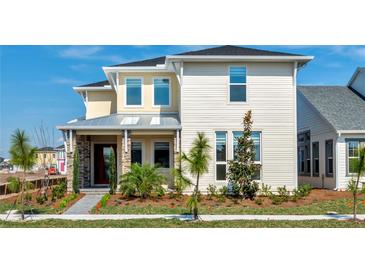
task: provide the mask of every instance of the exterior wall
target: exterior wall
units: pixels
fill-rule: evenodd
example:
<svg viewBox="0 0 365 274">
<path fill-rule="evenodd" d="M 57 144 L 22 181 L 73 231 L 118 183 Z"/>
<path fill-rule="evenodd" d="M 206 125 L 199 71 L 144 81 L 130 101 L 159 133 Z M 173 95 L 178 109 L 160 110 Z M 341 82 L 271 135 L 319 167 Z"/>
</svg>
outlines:
<svg viewBox="0 0 365 274">
<path fill-rule="evenodd" d="M 181 119 L 182 127 L 181 136 L 182 152 L 188 152 L 197 132 L 204 132 L 209 139 L 212 149 L 210 155 L 212 159 L 209 165 L 209 172 L 201 178 L 201 191 L 206 191 L 208 184 L 224 185 L 228 182 L 216 182 L 215 177 L 215 131 L 228 131 L 227 139 L 228 160 L 233 157 L 232 144 L 232 131 L 242 130 L 242 119 L 245 112 L 252 109 L 253 119 L 253 130 L 262 132 L 261 142 L 262 154 L 262 164 L 261 181 L 275 188 L 285 184 L 290 191 L 297 186 L 296 160 L 297 143 L 296 118 L 296 94 L 293 63 L 246 63 L 247 75 L 247 103 L 228 103 L 229 79 L 228 73 L 230 64 L 216 63 L 184 63 L 183 78 L 183 85 L 181 95 Z M 237 63 L 233 65 L 241 65 Z"/>
<path fill-rule="evenodd" d="M 74 152 L 76 148 L 76 136 L 75 131 L 72 135 L 72 137 L 68 138 L 68 140 L 66 143 L 66 148 L 67 154 L 66 152 L 67 162 L 66 160 L 67 168 L 66 174 L 67 180 L 67 190 L 68 192 L 72 192 L 73 189 L 72 184 L 73 170 L 73 166 Z"/>
<path fill-rule="evenodd" d="M 78 148 L 80 162 L 79 167 L 79 172 L 80 188 L 90 187 L 91 185 L 91 148 L 90 137 L 85 135 L 81 136 L 80 135 L 76 135 L 77 145 L 77 150 Z"/>
<path fill-rule="evenodd" d="M 53 164 L 57 164 L 56 155 L 57 152 L 55 151 L 40 151 L 36 153 L 36 166 L 41 167 L 48 167 Z M 46 157 L 43 156 L 45 155 Z"/>
<path fill-rule="evenodd" d="M 351 85 L 351 87 L 357 91 L 364 96 L 365 96 L 365 69 L 364 69 L 359 72 L 354 80 Z"/>
<path fill-rule="evenodd" d="M 86 119 L 90 119 L 98 117 L 105 116 L 109 115 L 113 113 L 116 113 L 117 109 L 117 99 L 114 91 L 108 91 L 104 90 L 102 91 L 88 91 L 88 100 L 86 114 Z"/>
<path fill-rule="evenodd" d="M 317 188 L 321 188 L 336 189 L 336 140 L 337 136 L 335 131 L 331 125 L 321 117 L 315 109 L 304 97 L 300 92 L 298 92 L 297 99 L 297 103 L 298 113 L 297 117 L 298 121 L 298 133 L 305 131 L 310 130 L 311 136 L 311 176 L 299 176 L 298 178 L 298 182 L 300 185 L 308 183 Z M 331 139 L 333 140 L 334 149 L 333 153 L 334 159 L 334 173 L 333 177 L 326 177 L 325 166 L 325 141 Z M 312 142 L 319 142 L 319 176 L 317 177 L 312 176 L 313 175 L 312 150 Z"/>
<path fill-rule="evenodd" d="M 343 134 L 338 140 L 338 144 L 337 144 L 339 152 L 338 154 L 339 158 L 337 165 L 338 171 L 338 185 L 339 189 L 343 190 L 346 189 L 348 183 L 352 176 L 348 174 L 347 169 L 348 171 L 347 150 L 346 138 L 356 138 L 365 139 L 365 134 Z M 359 180 L 365 184 L 365 176 L 363 177 Z"/>
<path fill-rule="evenodd" d="M 138 72 L 134 73 L 119 73 L 119 86 L 117 102 L 117 108 L 118 112 L 177 112 L 179 108 L 179 103 L 178 99 L 179 95 L 179 85 L 175 73 L 141 73 Z M 171 107 L 165 108 L 157 107 L 153 107 L 153 77 L 170 77 L 171 99 Z M 129 77 L 133 77 L 142 78 L 142 89 L 143 103 L 143 107 L 125 107 L 125 92 L 126 88 L 125 83 L 125 79 Z"/>
</svg>

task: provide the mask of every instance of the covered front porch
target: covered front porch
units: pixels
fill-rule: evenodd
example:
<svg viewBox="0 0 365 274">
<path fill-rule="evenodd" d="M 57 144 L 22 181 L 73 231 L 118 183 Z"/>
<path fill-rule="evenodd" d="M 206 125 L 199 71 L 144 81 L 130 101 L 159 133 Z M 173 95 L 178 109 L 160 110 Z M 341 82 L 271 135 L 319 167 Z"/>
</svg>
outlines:
<svg viewBox="0 0 365 274">
<path fill-rule="evenodd" d="M 63 130 L 67 157 L 67 172 L 68 190 L 72 192 L 73 163 L 75 150 L 78 150 L 80 162 L 79 169 L 79 174 L 80 188 L 88 190 L 93 189 L 104 189 L 109 187 L 109 180 L 110 154 L 113 149 L 116 157 L 116 164 L 118 178 L 123 174 L 128 172 L 132 163 L 149 164 L 158 166 L 163 174 L 167 177 L 167 187 L 171 188 L 173 179 L 171 173 L 172 168 L 177 166 L 178 162 L 177 160 L 180 153 L 180 125 L 177 116 L 157 115 L 140 115 L 128 116 L 119 114 L 114 117 L 114 122 L 110 123 L 109 116 L 88 120 L 76 121 L 59 129 Z"/>
</svg>

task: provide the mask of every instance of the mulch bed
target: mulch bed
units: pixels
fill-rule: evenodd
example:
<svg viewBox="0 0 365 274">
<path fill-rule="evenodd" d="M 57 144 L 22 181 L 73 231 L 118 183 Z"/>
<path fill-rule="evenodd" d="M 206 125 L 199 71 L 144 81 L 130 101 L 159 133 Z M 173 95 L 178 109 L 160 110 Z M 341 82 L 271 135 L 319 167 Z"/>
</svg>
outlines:
<svg viewBox="0 0 365 274">
<path fill-rule="evenodd" d="M 67 194 L 62 198 L 55 201 L 51 201 L 52 195 L 52 191 L 50 188 L 47 190 L 48 200 L 46 201 L 41 205 L 37 203 L 36 198 L 36 197 L 40 195 L 41 191 L 40 189 L 34 190 L 29 192 L 32 196 L 32 197 L 31 201 L 25 201 L 25 204 L 36 208 L 43 208 L 50 207 L 55 209 L 59 209 L 60 207 L 60 202 L 65 198 L 71 195 L 72 194 Z M 0 203 L 9 203 L 11 204 L 15 202 L 15 201 L 18 197 L 18 195 L 1 200 Z M 79 194 L 77 198 L 73 200 L 68 203 L 67 208 L 71 207 L 74 204 L 79 200 L 86 194 Z"/>
<path fill-rule="evenodd" d="M 255 201 L 238 199 L 239 198 L 226 197 L 223 201 L 215 197 L 209 199 L 206 195 L 202 195 L 201 206 L 212 207 L 216 206 L 225 207 L 235 207 L 239 208 L 245 206 L 255 208 L 273 208 L 277 207 L 286 208 L 308 205 L 323 201 L 352 198 L 351 192 L 338 191 L 319 189 L 313 189 L 307 197 L 300 199 L 295 202 L 291 201 L 283 203 L 279 205 L 274 205 L 270 199 L 266 197 L 257 197 L 262 200 L 262 204 L 258 205 Z M 117 194 L 111 196 L 107 203 L 107 206 L 135 206 L 142 207 L 146 206 L 167 207 L 173 208 L 178 207 L 186 207 L 187 201 L 189 197 L 187 194 L 180 197 L 173 197 L 169 195 L 164 195 L 163 197 L 159 198 L 140 199 L 139 197 L 131 197 L 129 198 L 125 197 L 121 194 Z M 363 194 L 358 197 L 365 197 L 365 195 Z"/>
</svg>

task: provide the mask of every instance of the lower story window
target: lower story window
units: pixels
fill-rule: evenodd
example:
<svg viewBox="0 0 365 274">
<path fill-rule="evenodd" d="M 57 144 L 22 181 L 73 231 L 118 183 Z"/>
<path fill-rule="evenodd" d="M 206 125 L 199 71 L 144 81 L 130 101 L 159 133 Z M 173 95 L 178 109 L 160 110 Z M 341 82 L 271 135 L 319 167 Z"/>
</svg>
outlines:
<svg viewBox="0 0 365 274">
<path fill-rule="evenodd" d="M 350 140 L 346 140 L 347 146 L 347 173 L 350 175 L 356 173 L 356 164 L 357 164 L 360 157 L 360 154 L 359 150 L 363 147 L 365 147 L 365 139 L 348 139 Z"/>
<path fill-rule="evenodd" d="M 142 165 L 142 143 L 140 142 L 132 142 L 131 147 L 132 147 L 131 152 L 131 163 L 137 163 L 141 165 Z"/>
<path fill-rule="evenodd" d="M 227 140 L 227 133 L 224 131 L 217 131 L 216 134 L 216 160 L 216 180 L 219 181 L 224 181 L 226 180 L 227 160 L 227 152 L 226 148 Z"/>
<path fill-rule="evenodd" d="M 165 168 L 170 168 L 170 146 L 169 142 L 155 142 L 154 145 L 154 164 L 160 167 Z"/>
<path fill-rule="evenodd" d="M 318 177 L 319 175 L 319 142 L 313 142 L 312 145 L 312 149 L 313 167 L 313 176 Z"/>
<path fill-rule="evenodd" d="M 326 177 L 333 177 L 333 140 L 328 140 L 327 139 L 325 148 L 326 156 Z"/>
</svg>

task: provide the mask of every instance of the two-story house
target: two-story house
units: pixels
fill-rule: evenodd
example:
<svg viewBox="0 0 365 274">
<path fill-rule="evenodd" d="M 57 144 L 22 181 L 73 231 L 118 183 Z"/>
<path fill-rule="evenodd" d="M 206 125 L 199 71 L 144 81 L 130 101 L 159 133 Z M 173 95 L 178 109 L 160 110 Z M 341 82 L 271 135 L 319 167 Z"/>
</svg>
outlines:
<svg viewBox="0 0 365 274">
<path fill-rule="evenodd" d="M 201 191 L 205 191 L 209 184 L 220 186 L 227 184 L 227 161 L 233 158 L 236 137 L 242 134 L 242 119 L 245 112 L 252 109 L 253 117 L 253 138 L 256 150 L 256 160 L 262 167 L 256 179 L 275 188 L 284 185 L 290 190 L 297 186 L 297 130 L 296 79 L 298 70 L 314 57 L 231 46 L 222 46 L 107 67 L 102 67 L 108 80 L 73 88 L 81 95 L 86 108 L 85 119 L 76 119 L 58 127 L 64 134 L 67 157 L 67 169 L 69 188 L 71 187 L 73 155 L 76 145 L 80 154 L 80 171 L 82 188 L 107 185 L 108 179 L 109 152 L 113 148 L 117 156 L 117 169 L 119 175 L 125 173 L 132 163 L 143 163 L 158 164 L 166 174 L 177 164 L 176 158 L 182 151 L 188 152 L 197 133 L 202 131 L 209 139 L 211 146 L 209 172 L 201 178 Z"/>
</svg>

